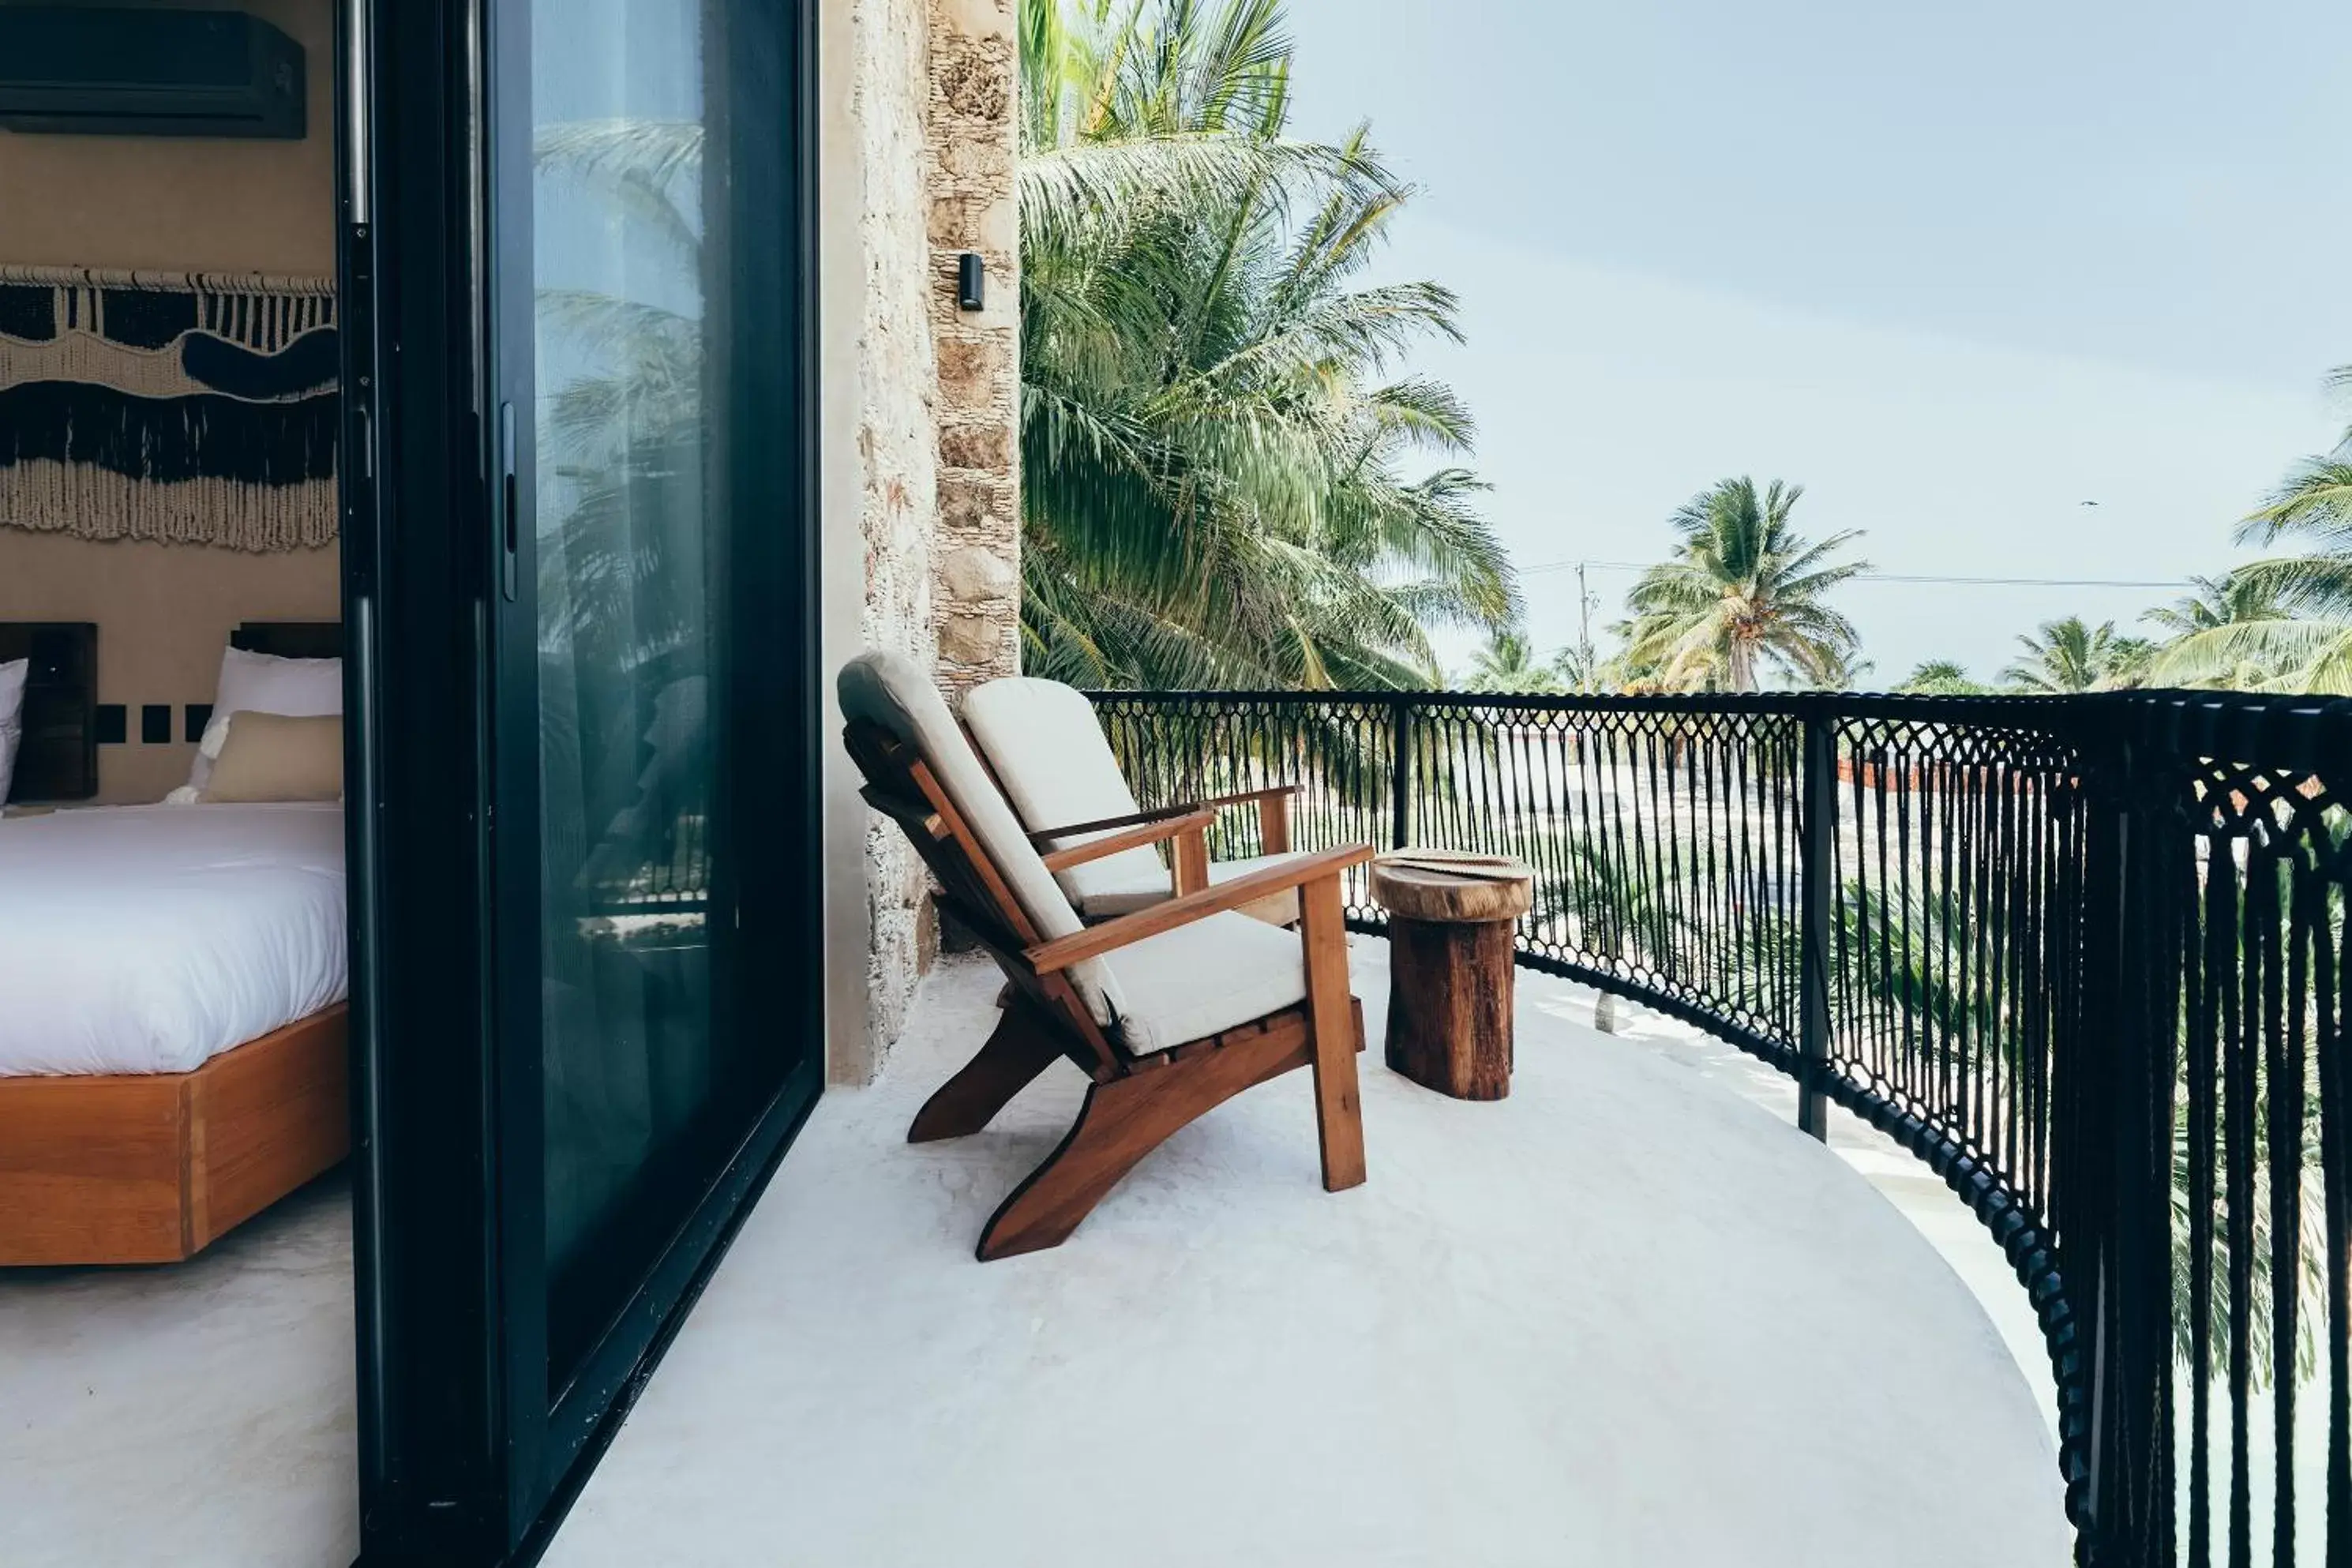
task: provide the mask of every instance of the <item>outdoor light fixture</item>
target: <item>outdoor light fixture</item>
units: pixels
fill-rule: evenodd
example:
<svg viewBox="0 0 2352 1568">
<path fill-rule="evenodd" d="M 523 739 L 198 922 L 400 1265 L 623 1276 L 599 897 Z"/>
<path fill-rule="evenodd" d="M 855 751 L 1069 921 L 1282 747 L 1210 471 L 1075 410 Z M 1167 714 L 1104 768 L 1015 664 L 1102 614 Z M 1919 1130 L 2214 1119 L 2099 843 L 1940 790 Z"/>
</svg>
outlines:
<svg viewBox="0 0 2352 1568">
<path fill-rule="evenodd" d="M 984 265 L 982 258 L 976 252 L 964 252 L 960 256 L 958 280 L 959 306 L 964 311 L 981 311 L 984 307 Z"/>
</svg>

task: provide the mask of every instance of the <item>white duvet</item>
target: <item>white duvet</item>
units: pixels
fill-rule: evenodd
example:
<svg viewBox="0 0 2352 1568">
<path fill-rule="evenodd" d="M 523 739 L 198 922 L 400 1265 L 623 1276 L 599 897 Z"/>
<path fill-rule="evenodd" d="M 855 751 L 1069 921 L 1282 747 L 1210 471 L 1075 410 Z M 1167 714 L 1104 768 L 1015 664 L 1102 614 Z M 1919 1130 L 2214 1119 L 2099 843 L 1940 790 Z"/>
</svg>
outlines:
<svg viewBox="0 0 2352 1568">
<path fill-rule="evenodd" d="M 192 1070 L 216 1055 L 344 998 L 348 984 L 341 807 L 331 804 L 95 808 L 0 821 L 0 1075 L 168 1073 Z"/>
</svg>

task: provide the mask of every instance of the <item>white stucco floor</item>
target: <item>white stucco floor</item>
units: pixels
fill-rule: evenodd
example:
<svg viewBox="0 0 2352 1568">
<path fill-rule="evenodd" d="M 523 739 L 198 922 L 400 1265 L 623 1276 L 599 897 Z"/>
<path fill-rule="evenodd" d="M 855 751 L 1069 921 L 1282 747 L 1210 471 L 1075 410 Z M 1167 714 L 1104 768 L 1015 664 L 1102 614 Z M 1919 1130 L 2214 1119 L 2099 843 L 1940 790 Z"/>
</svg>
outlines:
<svg viewBox="0 0 2352 1568">
<path fill-rule="evenodd" d="M 1264 1085 L 1185 1131 L 1141 1166 L 1060 1250 L 982 1266 L 971 1247 L 993 1205 L 1059 1139 L 1082 1088 L 1075 1069 L 1052 1072 L 980 1137 L 919 1149 L 901 1142 L 913 1110 L 987 1027 L 994 972 L 964 959 L 941 964 L 882 1083 L 827 1095 L 552 1547 L 552 1568 L 762 1563 L 798 1568 L 1057 1568 L 1066 1564 L 1832 1565 L 1924 1562 L 1957 1568 L 2056 1568 L 2071 1555 L 2043 1400 L 1953 1267 L 1845 1155 L 1798 1135 L 1723 1056 L 1684 1040 L 1609 1038 L 1578 1023 L 1569 988 L 1522 976 L 1517 1079 L 1504 1103 L 1461 1104 L 1418 1089 L 1363 1058 L 1370 1184 L 1337 1196 L 1321 1192 L 1306 1077 Z M 1385 949 L 1359 942 L 1356 984 L 1376 1031 L 1384 1004 Z"/>
<path fill-rule="evenodd" d="M 291 1195 L 187 1262 L 164 1268 L 0 1270 L 0 1563 L 11 1568 L 92 1568 L 166 1563 L 184 1568 L 344 1568 L 359 1547 L 350 1186 L 338 1172 Z"/>
</svg>

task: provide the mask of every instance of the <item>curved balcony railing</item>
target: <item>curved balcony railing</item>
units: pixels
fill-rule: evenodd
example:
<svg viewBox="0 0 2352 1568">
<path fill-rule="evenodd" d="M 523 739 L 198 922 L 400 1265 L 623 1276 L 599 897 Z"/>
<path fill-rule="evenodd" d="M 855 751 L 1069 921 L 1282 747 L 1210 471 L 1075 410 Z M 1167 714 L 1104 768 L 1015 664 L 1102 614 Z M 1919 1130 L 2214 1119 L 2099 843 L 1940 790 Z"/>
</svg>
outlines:
<svg viewBox="0 0 2352 1568">
<path fill-rule="evenodd" d="M 1918 699 L 1821 693 L 1657 698 L 1507 697 L 1452 693 L 1103 692 L 1097 711 L 1145 805 L 1296 782 L 1295 847 L 1366 841 L 1510 853 L 1536 868 L 1537 900 L 1516 937 L 1519 962 L 1629 997 L 1714 1032 L 1797 1080 L 1801 1125 L 1819 1135 L 1833 1100 L 1929 1163 L 2000 1244 L 2040 1316 L 2057 1392 L 2061 1467 L 2083 1561 L 2108 1568 L 2159 1563 L 2352 1563 L 2352 1015 L 2346 888 L 2352 883 L 2352 703 L 2183 692 L 2047 699 Z M 1218 826 L 1220 857 L 1257 851 L 1255 814 L 1232 813 Z M 1350 923 L 1378 931 L 1383 918 L 1360 879 L 1349 888 Z"/>
</svg>

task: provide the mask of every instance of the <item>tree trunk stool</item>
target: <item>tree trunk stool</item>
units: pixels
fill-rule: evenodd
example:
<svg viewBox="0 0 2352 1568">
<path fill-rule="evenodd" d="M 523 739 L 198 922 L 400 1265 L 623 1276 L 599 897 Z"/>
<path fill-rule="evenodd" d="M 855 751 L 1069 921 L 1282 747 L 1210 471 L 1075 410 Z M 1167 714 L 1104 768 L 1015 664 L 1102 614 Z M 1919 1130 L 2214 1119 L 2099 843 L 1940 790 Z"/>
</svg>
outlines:
<svg viewBox="0 0 2352 1568">
<path fill-rule="evenodd" d="M 1513 1061 L 1514 924 L 1532 907 L 1533 868 L 1507 857 L 1406 848 L 1372 860 L 1370 887 L 1374 900 L 1388 911 L 1391 973 L 1385 1052 L 1387 1066 L 1420 1084 L 1460 1100 L 1490 1100 L 1507 1097 Z"/>
</svg>

